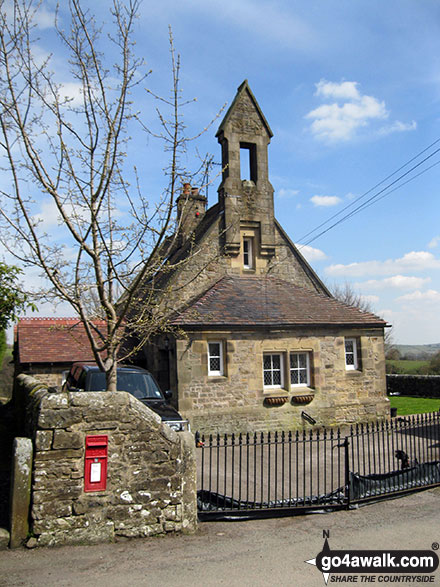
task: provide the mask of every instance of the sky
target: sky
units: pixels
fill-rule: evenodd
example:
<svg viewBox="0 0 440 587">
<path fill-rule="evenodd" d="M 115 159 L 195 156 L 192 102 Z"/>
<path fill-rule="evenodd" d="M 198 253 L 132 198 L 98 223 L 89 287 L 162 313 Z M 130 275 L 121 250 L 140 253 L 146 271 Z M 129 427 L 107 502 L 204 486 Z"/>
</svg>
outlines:
<svg viewBox="0 0 440 587">
<path fill-rule="evenodd" d="M 188 132 L 195 133 L 207 126 L 223 106 L 232 102 L 238 87 L 246 78 L 274 134 L 269 149 L 269 176 L 275 191 L 275 214 L 285 230 L 327 285 L 349 283 L 370 302 L 374 312 L 393 324 L 393 341 L 402 344 L 440 343 L 440 206 L 439 191 L 440 131 L 440 4 L 435 0 L 337 0 L 220 0 L 147 0 L 142 3 L 135 31 L 136 50 L 151 71 L 144 85 L 157 94 L 167 94 L 171 80 L 168 27 L 172 28 L 175 48 L 181 56 L 181 87 L 187 99 L 197 99 L 185 109 Z M 141 185 L 153 194 L 163 187 L 164 156 L 159 145 L 145 135 L 135 138 L 133 161 L 142 172 Z M 71 82 L 52 35 L 52 19 L 55 2 L 44 0 L 39 12 L 42 51 L 55 51 L 55 62 L 66 86 Z M 214 154 L 214 160 L 220 163 L 220 147 L 214 137 L 222 115 L 196 142 L 197 150 Z M 146 125 L 154 126 L 155 108 L 151 96 L 144 92 L 133 97 Z M 107 0 L 82 3 L 94 11 L 104 29 L 109 20 Z M 209 205 L 216 203 L 218 179 L 208 190 Z M 340 222 L 364 203 L 366 207 Z"/>
</svg>

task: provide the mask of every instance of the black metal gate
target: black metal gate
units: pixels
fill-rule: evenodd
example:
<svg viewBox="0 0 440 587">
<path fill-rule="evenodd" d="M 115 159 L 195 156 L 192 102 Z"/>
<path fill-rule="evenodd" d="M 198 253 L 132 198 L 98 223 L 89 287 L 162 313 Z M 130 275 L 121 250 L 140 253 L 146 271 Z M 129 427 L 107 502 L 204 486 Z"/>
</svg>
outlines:
<svg viewBox="0 0 440 587">
<path fill-rule="evenodd" d="M 348 508 L 350 504 L 391 496 L 421 488 L 440 484 L 440 419 L 438 413 L 430 413 L 373 424 L 358 425 L 348 428 L 322 429 L 299 432 L 284 432 L 204 436 L 196 433 L 196 446 L 198 466 L 198 506 L 200 519 L 288 515 L 310 511 Z"/>
</svg>

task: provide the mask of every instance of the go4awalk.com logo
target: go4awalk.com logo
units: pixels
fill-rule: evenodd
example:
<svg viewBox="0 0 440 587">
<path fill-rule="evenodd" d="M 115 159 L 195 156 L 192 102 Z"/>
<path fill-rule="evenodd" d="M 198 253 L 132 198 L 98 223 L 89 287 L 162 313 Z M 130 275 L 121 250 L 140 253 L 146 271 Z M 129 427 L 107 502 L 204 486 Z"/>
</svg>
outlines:
<svg viewBox="0 0 440 587">
<path fill-rule="evenodd" d="M 315 558 L 305 562 L 316 566 L 323 574 L 325 585 L 329 582 L 337 583 L 434 583 L 435 579 L 433 573 L 438 569 L 439 559 L 435 550 L 439 549 L 437 543 L 432 545 L 433 550 L 331 550 L 328 540 L 329 532 L 324 531 L 325 542 L 322 550 Z"/>
</svg>

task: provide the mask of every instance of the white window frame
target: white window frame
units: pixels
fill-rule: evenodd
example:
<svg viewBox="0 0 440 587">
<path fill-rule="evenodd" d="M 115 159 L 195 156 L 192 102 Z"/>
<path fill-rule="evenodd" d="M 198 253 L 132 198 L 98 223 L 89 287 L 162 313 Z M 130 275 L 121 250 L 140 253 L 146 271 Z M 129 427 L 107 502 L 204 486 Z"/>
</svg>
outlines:
<svg viewBox="0 0 440 587">
<path fill-rule="evenodd" d="M 263 385 L 265 389 L 280 389 L 284 388 L 284 354 L 277 352 L 264 352 L 263 355 Z M 269 385 L 265 383 L 265 373 L 270 371 L 271 375 L 271 379 L 273 382 L 273 373 L 279 371 L 273 368 L 273 363 L 272 356 L 278 356 L 280 360 L 280 369 L 279 367 L 280 377 L 280 384 L 269 384 Z M 265 357 L 271 356 L 271 369 L 265 369 L 264 363 Z"/>
<path fill-rule="evenodd" d="M 218 340 L 208 341 L 208 376 L 224 376 L 224 363 L 223 346 L 223 342 Z M 220 367 L 219 370 L 211 369 L 211 359 L 219 359 L 219 363 Z M 219 345 L 219 350 L 218 354 L 214 354 L 211 350 L 211 345 Z"/>
<path fill-rule="evenodd" d="M 254 269 L 253 248 L 253 237 L 243 237 L 243 269 Z M 247 247 L 247 251 L 246 252 L 245 247 Z M 245 261 L 247 256 L 247 262 Z"/>
<path fill-rule="evenodd" d="M 358 347 L 357 349 L 358 343 L 357 338 L 353 337 L 345 338 L 344 345 L 345 360 L 345 364 L 346 370 L 358 370 L 359 368 Z M 347 351 L 347 344 L 348 342 L 352 343 L 352 351 Z M 347 361 L 348 356 L 353 357 L 353 363 Z"/>
<path fill-rule="evenodd" d="M 310 353 L 306 351 L 296 351 L 290 353 L 289 358 L 289 363 L 290 383 L 291 387 L 310 387 L 311 382 L 310 365 Z M 306 367 L 291 367 L 291 357 L 295 355 L 304 355 L 306 358 Z M 305 370 L 306 372 L 306 382 L 292 383 L 292 373 L 297 372 L 299 373 Z M 300 377 L 297 378 L 300 379 Z"/>
</svg>

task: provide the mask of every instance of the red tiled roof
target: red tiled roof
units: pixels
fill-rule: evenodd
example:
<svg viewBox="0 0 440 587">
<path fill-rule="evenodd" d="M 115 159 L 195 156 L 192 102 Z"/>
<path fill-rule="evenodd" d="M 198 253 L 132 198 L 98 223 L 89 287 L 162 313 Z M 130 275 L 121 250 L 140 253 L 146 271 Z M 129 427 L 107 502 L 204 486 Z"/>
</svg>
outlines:
<svg viewBox="0 0 440 587">
<path fill-rule="evenodd" d="M 178 315 L 173 321 L 175 325 L 200 328 L 208 326 L 216 327 L 227 326 L 275 326 L 326 325 L 359 326 L 364 327 L 373 326 L 384 327 L 386 322 L 374 314 L 361 311 L 326 295 L 294 285 L 281 279 L 270 277 L 234 277 L 228 276 L 221 279 Z"/>
<path fill-rule="evenodd" d="M 20 363 L 61 363 L 79 361 L 90 361 L 94 359 L 85 330 L 81 322 L 76 318 L 22 318 L 15 327 L 15 339 L 17 343 L 18 359 Z M 104 326 L 105 322 L 97 322 L 96 326 Z"/>
</svg>

